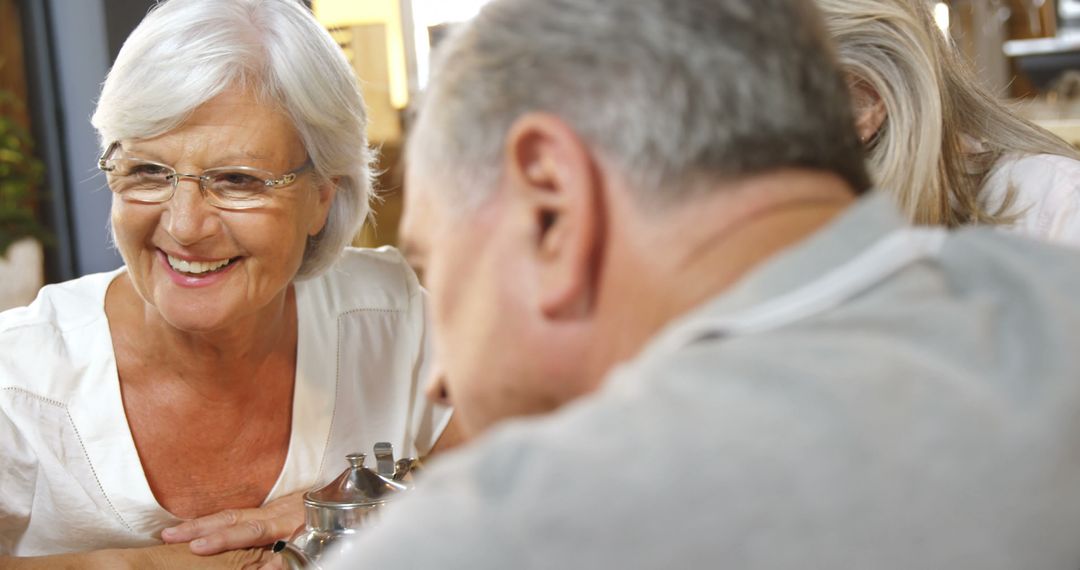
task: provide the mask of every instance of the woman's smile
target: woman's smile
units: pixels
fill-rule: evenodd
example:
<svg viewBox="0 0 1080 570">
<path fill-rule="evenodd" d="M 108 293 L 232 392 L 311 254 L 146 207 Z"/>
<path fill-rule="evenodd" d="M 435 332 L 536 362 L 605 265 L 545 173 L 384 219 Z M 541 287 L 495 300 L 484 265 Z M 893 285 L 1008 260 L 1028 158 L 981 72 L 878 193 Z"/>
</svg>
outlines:
<svg viewBox="0 0 1080 570">
<path fill-rule="evenodd" d="M 222 281 L 229 273 L 243 261 L 244 257 L 237 257 L 218 259 L 185 259 L 177 255 L 170 254 L 158 249 L 156 254 L 167 274 L 174 283 L 180 286 L 189 288 L 210 286 Z"/>
</svg>

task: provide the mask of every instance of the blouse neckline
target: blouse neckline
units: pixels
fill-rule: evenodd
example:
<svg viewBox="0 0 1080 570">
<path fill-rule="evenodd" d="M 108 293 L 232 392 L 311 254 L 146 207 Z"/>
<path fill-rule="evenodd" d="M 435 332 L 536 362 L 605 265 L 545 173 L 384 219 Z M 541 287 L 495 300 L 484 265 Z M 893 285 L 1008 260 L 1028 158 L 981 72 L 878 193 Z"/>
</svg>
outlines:
<svg viewBox="0 0 1080 570">
<path fill-rule="evenodd" d="M 161 529 L 176 524 L 182 520 L 163 508 L 153 494 L 138 454 L 123 405 L 115 356 L 104 303 L 108 288 L 126 269 L 122 268 L 100 275 L 100 282 L 95 292 L 96 326 L 102 330 L 92 336 L 99 345 L 85 348 L 89 352 L 103 354 L 104 376 L 112 380 L 102 385 L 80 387 L 80 397 L 72 401 L 69 413 L 93 468 L 93 474 L 113 509 L 127 528 L 137 534 L 157 537 Z M 327 370 L 327 361 L 314 358 L 319 347 L 311 345 L 312 312 L 309 282 L 294 283 L 297 315 L 297 353 L 289 443 L 284 463 L 263 504 L 284 496 L 286 491 L 307 488 L 315 484 L 314 474 L 308 466 L 321 464 L 329 436 L 334 401 L 333 386 L 326 386 L 336 378 L 335 370 Z"/>
</svg>

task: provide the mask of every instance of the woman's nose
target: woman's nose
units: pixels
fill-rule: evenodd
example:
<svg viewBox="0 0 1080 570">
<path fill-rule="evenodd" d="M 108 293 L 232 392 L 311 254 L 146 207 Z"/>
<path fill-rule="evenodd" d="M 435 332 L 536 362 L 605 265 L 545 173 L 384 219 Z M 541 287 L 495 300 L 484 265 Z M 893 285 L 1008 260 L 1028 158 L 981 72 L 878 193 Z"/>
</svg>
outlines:
<svg viewBox="0 0 1080 570">
<path fill-rule="evenodd" d="M 218 232 L 219 222 L 217 209 L 205 200 L 197 179 L 181 178 L 178 182 L 173 195 L 166 205 L 162 220 L 166 230 L 175 241 L 182 245 L 192 245 Z"/>
</svg>

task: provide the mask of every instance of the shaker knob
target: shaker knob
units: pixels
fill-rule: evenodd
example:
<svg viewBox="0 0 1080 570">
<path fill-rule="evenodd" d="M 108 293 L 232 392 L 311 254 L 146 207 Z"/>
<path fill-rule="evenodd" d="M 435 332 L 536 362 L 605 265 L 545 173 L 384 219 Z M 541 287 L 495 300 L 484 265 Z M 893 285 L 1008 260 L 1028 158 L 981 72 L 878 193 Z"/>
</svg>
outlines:
<svg viewBox="0 0 1080 570">
<path fill-rule="evenodd" d="M 353 453 L 346 456 L 346 458 L 352 468 L 363 468 L 366 458 L 366 454 L 362 453 Z"/>
</svg>

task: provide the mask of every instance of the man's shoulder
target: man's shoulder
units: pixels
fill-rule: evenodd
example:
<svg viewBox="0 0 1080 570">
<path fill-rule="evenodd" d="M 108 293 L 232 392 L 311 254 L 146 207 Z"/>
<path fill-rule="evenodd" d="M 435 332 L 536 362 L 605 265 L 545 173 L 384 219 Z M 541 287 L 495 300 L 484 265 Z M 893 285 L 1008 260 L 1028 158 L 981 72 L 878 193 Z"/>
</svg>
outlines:
<svg viewBox="0 0 1080 570">
<path fill-rule="evenodd" d="M 882 431 L 880 419 L 892 416 L 939 430 L 932 436 L 947 439 L 985 420 L 1006 432 L 1032 427 L 1021 416 L 1031 413 L 1050 431 L 1067 435 L 1071 414 L 1080 413 L 1080 388 L 1075 381 L 1080 355 L 1072 346 L 1080 334 L 1080 252 L 986 230 L 964 230 L 948 239 L 940 255 L 908 266 L 832 308 L 773 328 L 745 334 L 729 334 L 721 329 L 672 350 L 649 351 L 608 378 L 613 390 L 647 394 L 647 400 L 674 413 L 662 423 L 694 431 L 694 425 L 740 430 L 731 421 L 756 422 L 771 415 L 782 429 L 817 428 L 838 433 L 860 433 L 895 445 L 908 435 L 902 422 Z"/>
<path fill-rule="evenodd" d="M 990 384 L 1025 381 L 1031 384 L 1071 381 L 1072 370 L 1080 369 L 1080 354 L 1066 348 L 1080 333 L 1080 251 L 986 228 L 967 228 L 950 233 L 938 253 L 883 277 L 876 285 L 821 313 L 757 334 L 729 336 L 670 354 L 656 363 L 642 363 L 639 374 L 669 374 L 671 369 L 684 370 L 689 378 L 736 367 L 759 378 L 763 375 L 854 379 L 857 374 L 876 379 L 932 378 L 942 381 L 976 375 Z M 1041 371 L 1039 378 L 1029 378 L 1035 369 Z"/>
<path fill-rule="evenodd" d="M 1016 234 L 998 231 L 991 227 L 967 227 L 952 232 L 941 253 L 942 268 L 955 277 L 955 281 L 968 287 L 986 289 L 1033 290 L 1049 292 L 1057 290 L 1063 293 L 1080 290 L 1080 250 L 1074 247 Z M 1062 309 L 1080 309 L 1080 299 Z M 990 274 L 998 277 L 993 279 L 987 278 Z"/>
<path fill-rule="evenodd" d="M 414 273 L 396 249 L 388 246 L 375 249 L 347 247 L 337 262 L 321 275 L 298 283 L 298 287 L 322 301 L 337 311 L 408 311 L 418 306 L 417 298 L 420 292 L 418 281 Z"/>
</svg>

